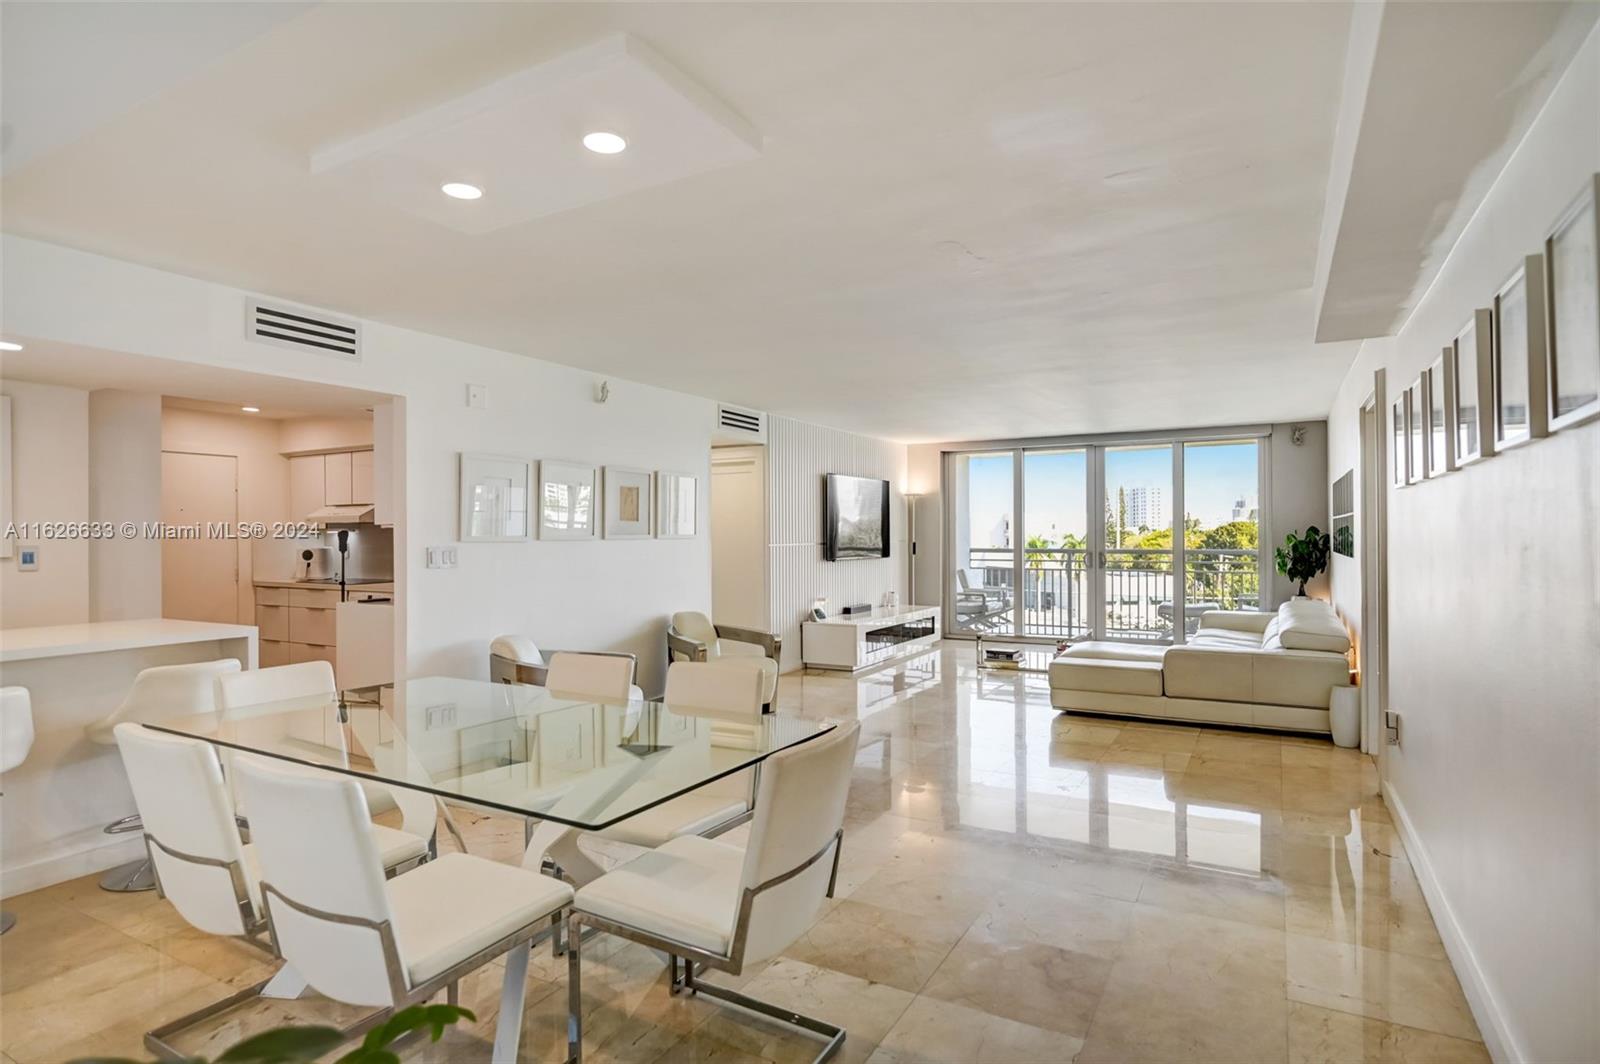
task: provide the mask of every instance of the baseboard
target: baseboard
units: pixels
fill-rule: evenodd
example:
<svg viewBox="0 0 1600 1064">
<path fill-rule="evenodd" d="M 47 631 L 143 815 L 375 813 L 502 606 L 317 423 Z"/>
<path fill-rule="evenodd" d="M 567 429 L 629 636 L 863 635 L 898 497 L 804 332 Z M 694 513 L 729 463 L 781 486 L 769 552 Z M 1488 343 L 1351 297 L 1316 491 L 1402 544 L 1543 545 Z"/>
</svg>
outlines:
<svg viewBox="0 0 1600 1064">
<path fill-rule="evenodd" d="M 143 856 L 145 852 L 142 835 L 135 833 L 113 836 L 98 833 L 88 842 L 64 848 L 14 864 L 8 862 L 0 876 L 0 896 L 9 897 L 50 886 L 86 875 L 104 871 Z"/>
<path fill-rule="evenodd" d="M 1427 849 L 1417 834 L 1403 804 L 1388 782 L 1383 781 L 1382 795 L 1400 832 L 1410 862 L 1428 905 L 1430 912 L 1488 1051 L 1496 1064 L 1524 1064 L 1528 1058 L 1516 1041 L 1506 1017 L 1433 870 Z"/>
</svg>

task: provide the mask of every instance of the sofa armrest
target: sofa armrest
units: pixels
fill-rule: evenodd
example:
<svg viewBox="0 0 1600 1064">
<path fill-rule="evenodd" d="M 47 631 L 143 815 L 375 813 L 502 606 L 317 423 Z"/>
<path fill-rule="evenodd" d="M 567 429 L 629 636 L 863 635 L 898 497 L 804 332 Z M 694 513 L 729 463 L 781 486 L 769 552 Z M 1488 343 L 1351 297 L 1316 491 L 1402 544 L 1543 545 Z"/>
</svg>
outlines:
<svg viewBox="0 0 1600 1064">
<path fill-rule="evenodd" d="M 1208 610 L 1201 615 L 1200 628 L 1222 629 L 1257 634 L 1264 633 L 1271 621 L 1276 616 L 1273 612 L 1252 611 Z"/>
</svg>

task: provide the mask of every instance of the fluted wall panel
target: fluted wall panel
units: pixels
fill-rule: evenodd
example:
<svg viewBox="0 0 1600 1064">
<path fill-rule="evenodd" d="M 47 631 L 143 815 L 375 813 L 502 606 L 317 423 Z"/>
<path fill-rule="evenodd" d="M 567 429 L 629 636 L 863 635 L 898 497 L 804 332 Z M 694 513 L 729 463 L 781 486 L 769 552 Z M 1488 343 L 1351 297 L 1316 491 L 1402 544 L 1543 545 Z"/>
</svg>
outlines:
<svg viewBox="0 0 1600 1064">
<path fill-rule="evenodd" d="M 789 419 L 769 418 L 768 453 L 769 606 L 771 628 L 784 636 L 783 669 L 797 668 L 801 662 L 801 622 L 818 596 L 825 598 L 830 614 L 853 602 L 879 603 L 891 589 L 903 598 L 906 578 L 906 513 L 900 490 L 906 468 L 907 450 L 903 444 L 838 431 Z M 831 562 L 824 560 L 825 474 L 838 473 L 889 480 L 891 491 L 891 554 L 890 558 Z"/>
</svg>

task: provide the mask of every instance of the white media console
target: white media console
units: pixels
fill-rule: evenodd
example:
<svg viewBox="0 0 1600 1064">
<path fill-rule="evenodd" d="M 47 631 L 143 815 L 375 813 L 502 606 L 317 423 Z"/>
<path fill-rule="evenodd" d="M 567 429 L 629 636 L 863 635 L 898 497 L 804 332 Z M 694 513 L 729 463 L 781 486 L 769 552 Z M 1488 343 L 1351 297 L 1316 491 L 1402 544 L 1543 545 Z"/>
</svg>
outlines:
<svg viewBox="0 0 1600 1064">
<path fill-rule="evenodd" d="M 809 668 L 857 671 L 877 666 L 906 657 L 936 645 L 940 638 L 939 607 L 910 607 L 875 609 L 869 614 L 843 615 L 820 621 L 805 621 L 802 625 L 802 661 Z"/>
</svg>

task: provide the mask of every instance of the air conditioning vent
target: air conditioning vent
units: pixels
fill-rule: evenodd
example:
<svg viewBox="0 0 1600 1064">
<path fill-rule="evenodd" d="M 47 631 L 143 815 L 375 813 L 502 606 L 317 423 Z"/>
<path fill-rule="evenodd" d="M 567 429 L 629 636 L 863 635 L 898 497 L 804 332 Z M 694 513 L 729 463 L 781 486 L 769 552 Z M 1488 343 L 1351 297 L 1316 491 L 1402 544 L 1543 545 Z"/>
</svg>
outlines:
<svg viewBox="0 0 1600 1064">
<path fill-rule="evenodd" d="M 332 317 L 321 312 L 283 304 L 271 304 L 251 299 L 247 304 L 247 336 L 254 341 L 356 361 L 360 361 L 360 327 L 358 322 Z"/>
<path fill-rule="evenodd" d="M 764 442 L 766 434 L 766 416 L 760 412 L 723 404 L 718 405 L 717 435 L 722 439 L 740 442 Z"/>
</svg>

